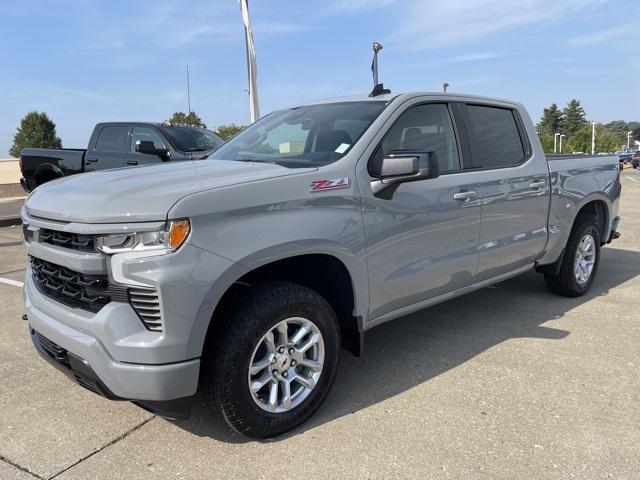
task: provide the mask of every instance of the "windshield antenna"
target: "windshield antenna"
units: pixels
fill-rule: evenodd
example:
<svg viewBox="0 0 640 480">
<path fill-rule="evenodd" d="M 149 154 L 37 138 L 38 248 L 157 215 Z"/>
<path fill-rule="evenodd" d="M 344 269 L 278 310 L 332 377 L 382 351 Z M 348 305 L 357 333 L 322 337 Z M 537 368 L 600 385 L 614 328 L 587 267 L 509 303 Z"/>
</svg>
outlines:
<svg viewBox="0 0 640 480">
<path fill-rule="evenodd" d="M 373 89 L 369 95 L 369 97 L 374 97 L 379 95 L 391 93 L 390 89 L 384 89 L 383 83 L 379 83 L 378 70 L 378 52 L 384 48 L 379 42 L 373 42 L 372 47 L 374 52 L 374 56 L 372 62 L 371 68 L 373 75 L 373 83 L 374 85 Z"/>
</svg>

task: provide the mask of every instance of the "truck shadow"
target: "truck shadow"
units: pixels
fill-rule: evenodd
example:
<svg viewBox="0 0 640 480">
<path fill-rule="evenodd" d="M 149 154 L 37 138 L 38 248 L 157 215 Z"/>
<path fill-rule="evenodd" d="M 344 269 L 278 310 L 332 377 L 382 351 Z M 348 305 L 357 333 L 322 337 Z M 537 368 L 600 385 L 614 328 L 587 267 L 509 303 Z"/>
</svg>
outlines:
<svg viewBox="0 0 640 480">
<path fill-rule="evenodd" d="M 415 313 L 371 330 L 366 334 L 365 351 L 362 357 L 356 358 L 342 351 L 338 374 L 332 390 L 323 406 L 310 420 L 291 432 L 266 442 L 277 442 L 383 401 L 430 380 L 507 340 L 517 338 L 532 338 L 554 341 L 567 337 L 571 332 L 543 325 L 547 322 L 560 318 L 573 309 L 597 297 L 605 296 L 613 289 L 640 274 L 640 252 L 606 247 L 603 251 L 598 276 L 590 292 L 583 297 L 575 299 L 559 297 L 548 292 L 541 275 L 531 272 Z M 189 420 L 172 422 L 177 426 L 197 435 L 210 437 L 222 442 L 243 443 L 251 440 L 230 430 L 220 417 L 209 411 L 199 395 L 195 400 L 193 414 Z M 424 397 L 425 409 L 430 400 Z"/>
</svg>

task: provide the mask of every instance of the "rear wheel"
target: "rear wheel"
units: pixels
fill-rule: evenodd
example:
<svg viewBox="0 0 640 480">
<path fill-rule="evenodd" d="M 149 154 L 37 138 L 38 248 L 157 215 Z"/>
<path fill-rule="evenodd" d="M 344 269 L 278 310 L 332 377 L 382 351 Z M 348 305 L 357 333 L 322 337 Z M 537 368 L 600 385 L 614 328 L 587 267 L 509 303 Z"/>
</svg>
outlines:
<svg viewBox="0 0 640 480">
<path fill-rule="evenodd" d="M 237 431 L 254 438 L 266 438 L 286 432 L 308 419 L 324 401 L 334 381 L 338 361 L 339 345 L 339 330 L 335 314 L 329 304 L 316 292 L 300 285 L 284 282 L 274 282 L 254 287 L 227 312 L 223 330 L 216 349 L 205 359 L 204 388 L 211 405 L 216 407 L 230 426 Z"/>
<path fill-rule="evenodd" d="M 598 268 L 600 253 L 600 236 L 593 216 L 584 216 L 578 219 L 572 231 L 567 244 L 559 273 L 557 275 L 545 274 L 545 282 L 550 291 L 563 296 L 574 297 L 582 295 L 588 291 L 594 280 Z"/>
</svg>

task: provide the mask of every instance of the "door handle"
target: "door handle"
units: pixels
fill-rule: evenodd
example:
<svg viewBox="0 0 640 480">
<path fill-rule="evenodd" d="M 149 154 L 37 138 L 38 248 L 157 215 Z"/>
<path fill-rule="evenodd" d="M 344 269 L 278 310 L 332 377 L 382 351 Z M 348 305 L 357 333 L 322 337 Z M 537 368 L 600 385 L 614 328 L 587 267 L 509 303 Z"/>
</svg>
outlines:
<svg viewBox="0 0 640 480">
<path fill-rule="evenodd" d="M 453 195 L 454 200 L 467 200 L 475 196 L 476 196 L 476 192 L 472 190 L 470 191 L 464 191 L 458 192 Z"/>
<path fill-rule="evenodd" d="M 530 189 L 540 189 L 545 187 L 546 185 L 546 181 L 542 180 L 544 181 L 538 181 L 530 183 L 529 186 Z"/>
<path fill-rule="evenodd" d="M 125 163 L 128 165 L 138 165 L 138 162 L 134 160 L 129 160 Z"/>
<path fill-rule="evenodd" d="M 87 161 L 85 162 L 89 163 L 93 163 L 98 161 L 98 159 L 97 158 L 89 157 L 84 159 Z"/>
</svg>

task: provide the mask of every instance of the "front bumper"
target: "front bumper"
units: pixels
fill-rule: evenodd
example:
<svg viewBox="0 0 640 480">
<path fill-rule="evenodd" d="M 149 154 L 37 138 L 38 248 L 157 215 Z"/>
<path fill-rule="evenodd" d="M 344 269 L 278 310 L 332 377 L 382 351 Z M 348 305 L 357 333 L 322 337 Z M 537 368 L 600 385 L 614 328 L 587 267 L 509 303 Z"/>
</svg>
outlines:
<svg viewBox="0 0 640 480">
<path fill-rule="evenodd" d="M 167 401 L 143 401 L 118 397 L 102 382 L 87 361 L 69 352 L 34 330 L 30 329 L 32 341 L 39 354 L 56 368 L 78 384 L 95 393 L 111 400 L 131 400 L 143 408 L 165 417 L 175 419 L 184 419 L 190 417 L 191 405 L 191 396 Z"/>
<path fill-rule="evenodd" d="M 197 389 L 200 361 L 199 359 L 160 365 L 129 363 L 115 360 L 98 339 L 57 320 L 36 305 L 37 302 L 42 307 L 44 302 L 50 303 L 50 311 L 55 312 L 62 308 L 37 291 L 32 279 L 28 274 L 25 283 L 24 297 L 33 345 L 42 353 L 42 345 L 38 338 L 44 338 L 65 352 L 67 359 L 63 362 L 51 362 L 85 387 L 87 382 L 95 386 L 91 390 L 108 398 L 144 401 L 162 401 L 173 400 L 194 395 Z M 74 375 L 84 378 L 84 383 L 78 380 Z M 51 355 L 44 357 L 52 361 Z"/>
</svg>

